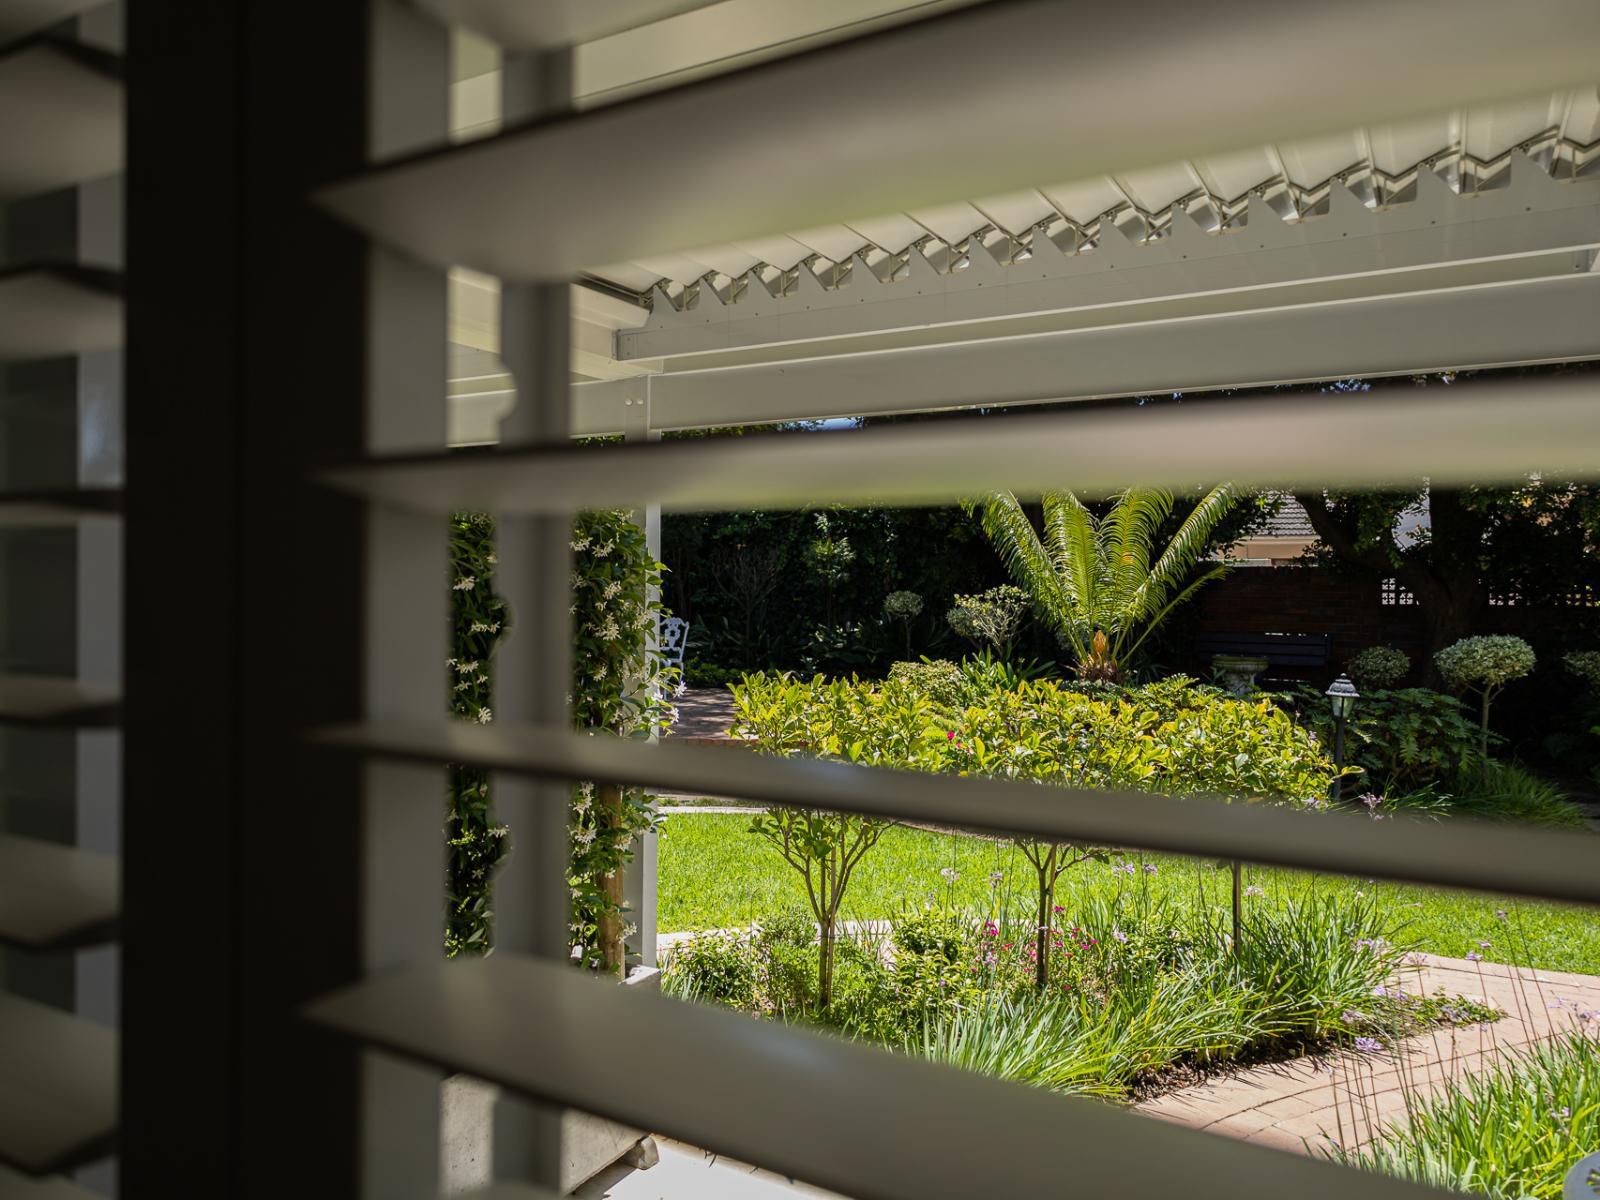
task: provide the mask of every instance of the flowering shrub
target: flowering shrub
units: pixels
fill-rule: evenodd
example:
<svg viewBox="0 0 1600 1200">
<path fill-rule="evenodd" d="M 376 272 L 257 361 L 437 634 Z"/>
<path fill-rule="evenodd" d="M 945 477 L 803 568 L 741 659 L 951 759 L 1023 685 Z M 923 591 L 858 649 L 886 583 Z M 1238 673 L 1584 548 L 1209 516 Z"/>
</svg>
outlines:
<svg viewBox="0 0 1600 1200">
<path fill-rule="evenodd" d="M 1346 664 L 1346 672 L 1362 691 L 1391 688 L 1404 678 L 1410 667 L 1409 657 L 1403 651 L 1387 646 L 1373 646 L 1364 649 L 1352 656 Z"/>
<path fill-rule="evenodd" d="M 624 511 L 608 510 L 579 514 L 574 523 L 573 623 L 574 641 L 572 716 L 575 726 L 630 738 L 663 731 L 676 714 L 669 701 L 676 694 L 677 674 L 656 651 L 655 632 L 662 610 L 658 598 L 662 567 L 649 555 L 644 530 Z M 581 783 L 575 786 L 569 825 L 571 840 L 572 933 L 587 966 L 621 970 L 624 936 L 621 876 L 638 836 L 653 826 L 655 815 L 648 795 L 639 789 Z"/>
<path fill-rule="evenodd" d="M 1481 698 L 1481 748 L 1485 759 L 1488 753 L 1490 707 L 1493 698 L 1508 684 L 1529 674 L 1536 664 L 1536 656 L 1530 645 L 1521 638 L 1508 635 L 1487 635 L 1461 639 L 1435 654 L 1435 661 L 1447 683 L 1455 689 L 1477 691 Z"/>
<path fill-rule="evenodd" d="M 572 715 L 578 727 L 635 737 L 663 725 L 670 715 L 669 696 L 676 676 L 654 651 L 652 633 L 661 608 L 655 598 L 661 567 L 647 554 L 643 531 L 623 512 L 582 513 L 574 522 L 573 618 L 575 639 Z M 601 789 L 583 782 L 574 788 L 569 826 L 571 837 L 572 932 L 586 966 L 620 967 L 623 926 L 619 875 L 637 837 L 654 820 L 647 798 L 640 790 Z M 486 724 L 494 718 L 489 700 L 491 656 L 510 619 L 504 600 L 493 593 L 493 522 L 486 514 L 455 514 L 451 526 L 453 655 L 451 709 L 460 718 Z M 508 829 L 492 822 L 487 772 L 452 766 L 447 827 L 448 844 L 446 953 L 484 952 L 491 944 L 491 873 L 506 850 Z"/>
<path fill-rule="evenodd" d="M 953 605 L 945 617 L 953 631 L 980 649 L 988 649 L 1002 658 L 1008 658 L 1014 641 L 1026 617 L 1029 604 L 1027 593 L 1014 585 L 1000 585 L 977 595 L 955 595 Z"/>
<path fill-rule="evenodd" d="M 453 572 L 451 598 L 452 656 L 447 662 L 451 675 L 450 709 L 456 717 L 480 724 L 491 720 L 488 663 L 507 622 L 504 600 L 493 593 L 490 583 L 495 562 L 492 521 L 487 515 L 464 513 L 451 517 L 450 550 Z M 447 911 L 445 943 L 447 955 L 487 950 L 490 932 L 490 877 L 502 853 L 506 827 L 491 823 L 487 772 L 475 767 L 450 766 L 446 825 L 448 854 L 446 879 Z"/>
</svg>

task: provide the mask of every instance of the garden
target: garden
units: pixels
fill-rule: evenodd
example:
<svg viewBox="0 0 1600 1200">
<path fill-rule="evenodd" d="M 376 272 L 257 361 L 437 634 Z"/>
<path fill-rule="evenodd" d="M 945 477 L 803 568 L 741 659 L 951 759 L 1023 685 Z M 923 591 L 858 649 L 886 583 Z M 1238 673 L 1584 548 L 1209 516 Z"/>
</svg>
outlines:
<svg viewBox="0 0 1600 1200">
<path fill-rule="evenodd" d="M 1135 789 L 1207 801 L 1364 812 L 1372 821 L 1525 821 L 1591 835 L 1581 790 L 1506 712 L 1536 670 L 1558 671 L 1576 734 L 1596 737 L 1600 652 L 1573 643 L 1551 661 L 1520 635 L 1463 631 L 1419 661 L 1390 645 L 1372 645 L 1338 663 L 1348 703 L 1313 680 L 1268 685 L 1174 668 L 1186 609 L 1229 568 L 1220 553 L 1280 501 L 1222 486 L 1189 496 L 1138 488 L 1093 506 L 1063 490 L 1029 506 L 1002 492 L 951 511 L 730 515 L 715 538 L 707 518 L 685 518 L 665 544 L 712 567 L 721 663 L 692 646 L 680 680 L 647 633 L 680 580 L 651 559 L 627 514 L 586 514 L 575 527 L 576 712 L 580 724 L 628 737 L 670 732 L 674 700 L 691 682 L 729 695 L 731 739 L 762 755 L 825 757 L 905 770 L 1023 779 L 1064 788 Z M 1232 1070 L 1337 1053 L 1396 1054 L 1417 1038 L 1512 1019 L 1486 995 L 1420 985 L 1422 956 L 1600 976 L 1600 923 L 1585 909 L 1092 845 L 999 838 L 831 812 L 678 798 L 664 817 L 645 793 L 578 785 L 572 794 L 572 881 L 575 955 L 592 970 L 624 971 L 630 920 L 621 871 L 645 829 L 659 832 L 658 919 L 668 993 L 1061 1092 L 1134 1105 Z M 1408 1118 L 1357 1144 L 1330 1138 L 1309 1151 L 1494 1195 L 1558 1195 L 1563 1148 L 1600 1140 L 1599 1013 L 1580 1010 L 1566 1032 L 1408 1102 Z M 515 837 L 494 823 L 484 776 L 462 769 L 452 778 L 449 953 L 480 953 L 492 945 L 492 868 Z M 492 530 L 482 517 L 456 519 L 456 712 L 486 722 L 488 662 L 509 616 L 492 593 Z M 859 571 L 862 530 L 907 561 L 928 558 L 911 534 L 936 536 L 947 600 L 907 586 L 902 571 Z M 770 619 L 792 551 L 817 587 L 816 627 L 785 643 Z M 1473 1117 L 1510 1131 L 1490 1148 L 1472 1140 Z M 858 615 L 870 582 L 879 598 L 870 621 Z"/>
</svg>

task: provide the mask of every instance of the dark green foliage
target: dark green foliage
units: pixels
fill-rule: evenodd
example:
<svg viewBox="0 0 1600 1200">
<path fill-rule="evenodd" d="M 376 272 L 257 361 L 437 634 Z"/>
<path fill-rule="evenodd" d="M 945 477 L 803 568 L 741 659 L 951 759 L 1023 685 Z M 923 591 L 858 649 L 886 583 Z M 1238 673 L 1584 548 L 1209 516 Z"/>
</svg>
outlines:
<svg viewBox="0 0 1600 1200">
<path fill-rule="evenodd" d="M 1476 768 L 1480 761 L 1479 728 L 1468 708 L 1456 698 L 1422 687 L 1362 693 L 1346 728 L 1346 761 L 1365 772 L 1364 788 L 1386 795 L 1414 792 L 1432 785 L 1447 786 Z M 1302 688 L 1289 698 L 1302 723 L 1315 732 L 1326 747 L 1333 745 L 1334 723 L 1326 697 L 1314 688 Z"/>
<path fill-rule="evenodd" d="M 662 557 L 671 569 L 666 582 L 668 606 L 694 624 L 685 675 L 695 687 L 728 683 L 750 668 L 880 672 L 905 655 L 908 633 L 913 656 L 959 649 L 959 639 L 944 625 L 943 615 L 954 592 L 979 592 L 1006 581 L 1004 569 L 987 547 L 981 533 L 956 507 L 903 509 L 831 509 L 826 512 L 753 512 L 718 514 L 667 514 L 662 521 Z M 896 590 L 913 590 L 926 598 L 926 610 L 906 624 L 883 613 L 884 597 Z M 817 515 L 826 515 L 828 540 L 851 548 L 848 564 L 836 550 L 817 551 Z"/>
<path fill-rule="evenodd" d="M 1559 787 L 1511 763 L 1489 762 L 1480 771 L 1461 781 L 1450 805 L 1454 811 L 1483 818 L 1575 829 L 1587 828 L 1587 816 L 1584 809 L 1571 801 Z"/>
</svg>

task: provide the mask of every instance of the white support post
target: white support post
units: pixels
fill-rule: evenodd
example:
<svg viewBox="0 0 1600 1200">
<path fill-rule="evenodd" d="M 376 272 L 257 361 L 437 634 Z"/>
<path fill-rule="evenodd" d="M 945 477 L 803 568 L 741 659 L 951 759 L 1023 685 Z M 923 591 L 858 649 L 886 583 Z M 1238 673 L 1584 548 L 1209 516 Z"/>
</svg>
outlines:
<svg viewBox="0 0 1600 1200">
<path fill-rule="evenodd" d="M 643 966 L 657 966 L 657 901 L 659 850 L 657 833 L 650 831 L 641 835 L 624 873 L 624 898 L 636 930 L 627 942 L 628 957 L 637 956 Z M 646 376 L 642 396 L 624 401 L 624 440 L 630 442 L 657 441 L 662 434 L 650 428 L 650 379 Z M 659 560 L 661 545 L 661 510 L 659 504 L 647 503 L 634 508 L 634 520 L 644 528 L 647 550 L 652 558 Z M 651 638 L 659 640 L 658 626 Z"/>
<path fill-rule="evenodd" d="M 496 653 L 492 709 L 497 719 L 567 726 L 572 673 L 570 512 L 539 518 L 497 518 L 497 588 L 510 605 L 510 628 Z M 566 961 L 570 958 L 568 783 L 492 776 L 489 792 L 497 821 L 509 827 L 511 850 L 494 879 L 494 944 L 499 951 Z M 500 447 L 509 449 L 541 443 L 564 444 L 570 436 L 570 305 L 568 284 L 505 284 L 501 291 L 501 354 L 517 391 L 516 405 L 500 425 Z M 505 1095 L 496 1102 L 492 1143 L 494 1178 L 559 1187 L 563 1160 L 561 1119 L 558 1112 Z M 571 50 L 507 56 L 502 69 L 502 116 L 508 119 L 567 108 L 571 97 Z"/>
<path fill-rule="evenodd" d="M 448 527 L 445 519 L 372 505 L 367 509 L 365 707 L 370 718 L 436 720 L 448 704 Z M 445 852 L 440 826 L 448 779 L 441 768 L 372 761 L 364 770 L 364 847 L 363 966 L 368 974 L 437 960 L 443 953 Z M 446 274 L 374 246 L 369 253 L 367 449 L 372 455 L 442 449 L 446 443 L 446 409 L 439 398 L 446 377 Z M 362 1189 L 368 1199 L 432 1200 L 440 1190 L 440 1072 L 368 1050 L 362 1056 Z M 397 0 L 373 0 L 370 146 L 375 158 L 443 139 L 447 133 L 449 46 L 446 32 Z"/>
</svg>

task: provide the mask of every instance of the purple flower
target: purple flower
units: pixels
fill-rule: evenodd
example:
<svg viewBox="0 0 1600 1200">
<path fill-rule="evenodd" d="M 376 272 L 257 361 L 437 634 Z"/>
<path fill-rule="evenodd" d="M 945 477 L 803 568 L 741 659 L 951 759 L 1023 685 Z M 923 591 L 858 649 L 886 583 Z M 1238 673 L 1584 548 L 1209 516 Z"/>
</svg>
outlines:
<svg viewBox="0 0 1600 1200">
<path fill-rule="evenodd" d="M 1353 1011 L 1347 1010 L 1341 1014 L 1341 1022 L 1347 1025 L 1354 1026 L 1361 1023 L 1361 1016 Z"/>
<path fill-rule="evenodd" d="M 1480 941 L 1478 944 L 1478 948 L 1485 951 L 1489 950 L 1492 944 L 1488 941 Z"/>
<path fill-rule="evenodd" d="M 1496 920 L 1505 921 L 1507 918 L 1507 914 L 1505 909 L 1497 909 L 1495 913 Z"/>
<path fill-rule="evenodd" d="M 1381 1043 L 1377 1038 L 1363 1036 L 1356 1039 L 1355 1044 L 1355 1048 L 1359 1051 L 1365 1053 L 1375 1052 L 1383 1048 Z"/>
<path fill-rule="evenodd" d="M 1382 802 L 1382 797 L 1374 793 L 1367 793 L 1359 798 L 1361 803 L 1370 809 L 1376 809 Z"/>
<path fill-rule="evenodd" d="M 1247 897 L 1259 897 L 1264 895 L 1264 889 L 1258 885 L 1249 885 L 1244 890 L 1243 895 Z"/>
<path fill-rule="evenodd" d="M 1149 875 L 1155 875 L 1159 872 L 1156 864 L 1150 863 L 1144 864 L 1144 872 Z"/>
<path fill-rule="evenodd" d="M 1469 951 L 1466 956 L 1466 960 L 1472 962 L 1478 962 L 1482 960 L 1482 956 L 1477 951 Z"/>
</svg>

